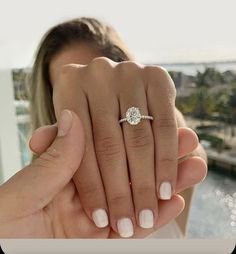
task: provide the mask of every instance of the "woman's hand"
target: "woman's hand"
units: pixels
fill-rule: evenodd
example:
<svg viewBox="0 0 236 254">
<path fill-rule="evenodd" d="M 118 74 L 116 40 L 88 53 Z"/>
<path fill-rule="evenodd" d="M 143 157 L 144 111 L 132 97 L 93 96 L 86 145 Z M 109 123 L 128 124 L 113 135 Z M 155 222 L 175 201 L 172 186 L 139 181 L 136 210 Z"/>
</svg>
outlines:
<svg viewBox="0 0 236 254">
<path fill-rule="evenodd" d="M 31 148 L 41 156 L 31 164 L 19 172 L 0 187 L 0 238 L 97 238 L 120 237 L 108 227 L 99 230 L 85 213 L 81 205 L 77 190 L 72 179 L 74 173 L 79 166 L 82 159 L 84 147 L 84 138 L 81 123 L 77 116 L 72 112 L 68 111 L 64 111 L 58 125 L 42 127 L 34 132 L 30 144 Z M 157 225 L 158 228 L 167 223 L 182 211 L 184 204 L 182 199 L 175 194 L 170 201 L 159 201 L 159 219 Z M 195 184 L 203 178 L 206 173 L 202 169 L 201 162 L 196 160 L 195 163 L 195 170 L 191 172 L 187 164 L 181 168 L 179 175 L 181 179 L 177 185 L 177 189 L 185 188 L 189 184 Z M 149 234 L 154 230 L 146 230 L 139 228 L 135 228 L 135 237 L 140 238 Z M 186 151 L 187 143 L 181 143 L 180 148 L 184 154 Z"/>
<path fill-rule="evenodd" d="M 108 219 L 107 215 L 109 210 L 110 223 L 113 230 L 124 237 L 131 237 L 137 225 L 143 228 L 152 228 L 158 222 L 158 199 L 170 199 L 177 190 L 176 182 L 177 178 L 178 152 L 178 134 L 175 116 L 175 90 L 174 85 L 168 74 L 162 68 L 151 66 L 141 66 L 133 62 L 116 63 L 106 58 L 96 58 L 89 65 L 85 66 L 71 64 L 63 67 L 60 73 L 52 79 L 53 87 L 53 99 L 57 117 L 63 109 L 68 108 L 80 115 L 85 130 L 86 144 L 85 154 L 79 169 L 73 178 L 79 193 L 82 204 L 89 218 L 94 221 L 97 226 L 102 228 L 108 226 Z M 127 123 L 119 124 L 119 119 L 124 117 L 127 109 L 133 106 L 139 107 L 143 115 L 150 115 L 154 117 L 154 121 L 144 120 L 137 125 L 132 126 Z M 184 166 L 180 163 L 179 167 Z"/>
</svg>

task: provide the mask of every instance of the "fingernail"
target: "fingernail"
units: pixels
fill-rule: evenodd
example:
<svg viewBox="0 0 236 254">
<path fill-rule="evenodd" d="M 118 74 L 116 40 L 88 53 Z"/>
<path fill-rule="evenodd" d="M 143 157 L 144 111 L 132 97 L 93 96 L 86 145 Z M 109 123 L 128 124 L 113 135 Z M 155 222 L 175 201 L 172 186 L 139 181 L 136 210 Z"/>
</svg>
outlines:
<svg viewBox="0 0 236 254">
<path fill-rule="evenodd" d="M 139 214 L 139 219 L 140 227 L 145 228 L 143 229 L 153 228 L 154 224 L 154 216 L 152 211 L 148 209 L 144 209 L 146 210 L 142 210 Z"/>
<path fill-rule="evenodd" d="M 127 218 L 123 218 L 123 219 L 118 220 L 117 225 L 118 231 L 121 237 L 126 238 L 133 236 L 134 233 L 133 224 L 131 220 L 132 219 Z"/>
<path fill-rule="evenodd" d="M 108 217 L 106 211 L 103 209 L 99 209 L 95 210 L 92 214 L 92 217 L 95 224 L 98 228 L 103 228 L 107 226 L 108 226 L 109 222 L 108 221 Z"/>
<path fill-rule="evenodd" d="M 69 131 L 72 125 L 72 115 L 71 111 L 67 110 L 63 110 L 60 116 L 58 126 L 58 136 L 61 137 L 67 135 L 67 134 Z"/>
<path fill-rule="evenodd" d="M 171 184 L 168 182 L 163 182 L 160 187 L 160 198 L 163 200 L 167 200 L 171 199 L 172 192 L 171 188 Z"/>
</svg>

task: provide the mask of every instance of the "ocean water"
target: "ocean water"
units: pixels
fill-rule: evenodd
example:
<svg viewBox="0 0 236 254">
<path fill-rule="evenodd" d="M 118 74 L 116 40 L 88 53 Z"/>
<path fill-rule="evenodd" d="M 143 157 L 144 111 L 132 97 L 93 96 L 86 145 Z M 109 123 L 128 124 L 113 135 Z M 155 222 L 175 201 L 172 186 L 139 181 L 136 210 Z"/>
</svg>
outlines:
<svg viewBox="0 0 236 254">
<path fill-rule="evenodd" d="M 169 71 L 179 71 L 184 73 L 188 75 L 194 75 L 198 72 L 197 71 L 203 72 L 207 67 L 213 67 L 222 72 L 224 72 L 230 70 L 236 71 L 236 62 L 223 62 L 219 63 L 199 63 L 193 64 L 195 63 L 185 64 L 159 64 L 168 70 Z"/>
<path fill-rule="evenodd" d="M 187 235 L 188 238 L 236 238 L 236 179 L 227 174 L 221 173 L 225 171 L 217 169 L 211 168 L 210 169 L 207 176 L 205 180 L 197 186 L 194 194 L 191 209 L 190 211 L 189 224 Z"/>
</svg>

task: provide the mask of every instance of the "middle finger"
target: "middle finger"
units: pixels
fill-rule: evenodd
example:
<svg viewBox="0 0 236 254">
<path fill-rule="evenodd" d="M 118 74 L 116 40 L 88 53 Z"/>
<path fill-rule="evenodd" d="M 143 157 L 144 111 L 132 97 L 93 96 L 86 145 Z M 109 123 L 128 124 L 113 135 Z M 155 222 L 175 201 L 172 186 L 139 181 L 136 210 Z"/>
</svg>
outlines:
<svg viewBox="0 0 236 254">
<path fill-rule="evenodd" d="M 114 72 L 110 62 L 105 61 L 101 59 L 100 61 L 94 62 L 94 66 L 98 71 L 92 75 L 96 75 L 96 87 L 99 89 L 90 89 L 87 96 L 88 98 L 91 117 L 96 154 L 104 185 L 109 209 L 111 227 L 123 237 L 129 237 L 133 235 L 135 223 L 134 210 L 131 191 L 130 189 L 127 163 L 122 131 L 118 121 L 119 115 L 119 102 L 112 86 L 117 81 L 113 79 Z M 104 69 L 107 70 L 105 77 L 100 75 Z M 117 75 L 115 79 L 119 79 Z"/>
</svg>

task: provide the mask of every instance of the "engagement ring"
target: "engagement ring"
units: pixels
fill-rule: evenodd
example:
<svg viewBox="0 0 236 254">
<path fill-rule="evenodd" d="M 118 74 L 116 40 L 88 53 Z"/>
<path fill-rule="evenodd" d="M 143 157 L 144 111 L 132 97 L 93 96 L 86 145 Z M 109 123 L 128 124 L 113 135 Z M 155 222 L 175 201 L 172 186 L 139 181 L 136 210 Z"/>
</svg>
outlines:
<svg viewBox="0 0 236 254">
<path fill-rule="evenodd" d="M 132 107 L 128 109 L 126 113 L 126 117 L 122 119 L 119 120 L 119 123 L 126 122 L 126 121 L 131 125 L 137 125 L 142 119 L 145 120 L 153 120 L 153 118 L 154 117 L 150 116 L 141 115 L 139 108 L 135 107 Z"/>
</svg>

